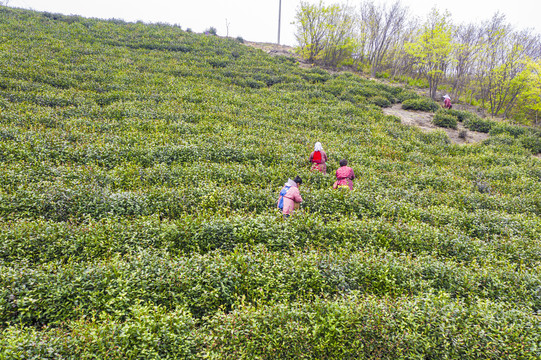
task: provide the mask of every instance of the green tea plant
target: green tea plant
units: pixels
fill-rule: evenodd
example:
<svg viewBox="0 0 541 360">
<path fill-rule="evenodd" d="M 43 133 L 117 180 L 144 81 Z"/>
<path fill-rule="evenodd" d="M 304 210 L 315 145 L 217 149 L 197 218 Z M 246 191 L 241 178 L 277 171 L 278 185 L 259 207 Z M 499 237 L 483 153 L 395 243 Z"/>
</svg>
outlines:
<svg viewBox="0 0 541 360">
<path fill-rule="evenodd" d="M 464 121 L 464 126 L 469 129 L 473 131 L 476 131 L 485 133 L 489 133 L 492 127 L 496 125 L 496 122 L 492 120 L 488 119 L 482 119 L 477 116 L 474 115 L 469 117 Z"/>
<path fill-rule="evenodd" d="M 433 120 L 433 122 L 436 126 L 450 128 L 456 129 L 457 127 L 458 122 L 458 118 L 455 116 L 451 114 L 444 111 L 438 110 L 435 114 Z"/>
<path fill-rule="evenodd" d="M 411 99 L 404 100 L 402 104 L 402 108 L 406 110 L 417 110 L 429 112 L 436 112 L 440 107 L 436 102 L 430 99 L 422 98 L 409 98 Z"/>
</svg>

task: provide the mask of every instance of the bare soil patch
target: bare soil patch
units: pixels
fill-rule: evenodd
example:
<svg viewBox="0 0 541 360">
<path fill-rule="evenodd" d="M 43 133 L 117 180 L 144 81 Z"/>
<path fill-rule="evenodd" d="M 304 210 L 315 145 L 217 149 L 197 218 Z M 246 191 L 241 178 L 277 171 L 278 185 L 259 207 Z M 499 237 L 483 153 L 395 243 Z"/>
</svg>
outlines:
<svg viewBox="0 0 541 360">
<path fill-rule="evenodd" d="M 294 48 L 286 45 L 282 45 L 271 43 L 261 43 L 246 41 L 245 39 L 244 43 L 245 45 L 260 49 L 271 55 L 275 55 L 276 56 L 280 55 L 287 56 L 291 56 L 297 58 L 299 57 L 294 53 Z"/>
<path fill-rule="evenodd" d="M 437 130 L 444 130 L 447 134 L 452 142 L 458 144 L 478 143 L 486 140 L 489 136 L 488 134 L 469 130 L 459 123 L 457 129 L 442 128 L 434 125 L 432 121 L 433 117 L 432 113 L 417 111 L 405 110 L 401 108 L 401 104 L 395 104 L 391 107 L 382 109 L 386 115 L 393 115 L 399 117 L 403 124 L 417 127 L 426 132 L 431 132 Z M 460 137 L 459 135 L 461 131 L 465 131 L 465 137 Z"/>
</svg>

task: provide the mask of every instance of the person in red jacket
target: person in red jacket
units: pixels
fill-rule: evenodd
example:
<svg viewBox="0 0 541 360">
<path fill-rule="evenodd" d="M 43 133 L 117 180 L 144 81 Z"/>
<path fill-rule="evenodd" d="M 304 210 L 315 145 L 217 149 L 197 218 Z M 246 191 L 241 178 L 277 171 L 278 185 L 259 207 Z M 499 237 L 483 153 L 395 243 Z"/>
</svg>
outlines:
<svg viewBox="0 0 541 360">
<path fill-rule="evenodd" d="M 444 102 L 444 108 L 447 109 L 451 109 L 452 107 L 451 100 L 449 96 L 449 94 L 448 96 L 447 94 L 443 96 Z"/>
<path fill-rule="evenodd" d="M 328 159 L 326 154 L 323 150 L 322 146 L 320 142 L 316 142 L 314 147 L 314 151 L 311 154 L 309 160 L 312 165 L 311 170 L 312 171 L 319 171 L 325 174 L 326 172 L 326 162 Z"/>
<path fill-rule="evenodd" d="M 337 169 L 336 174 L 337 181 L 333 184 L 333 188 L 337 189 L 341 187 L 348 188 L 353 191 L 353 184 L 352 180 L 355 179 L 355 175 L 353 169 L 347 166 L 348 163 L 346 159 L 340 160 L 340 168 Z"/>
</svg>

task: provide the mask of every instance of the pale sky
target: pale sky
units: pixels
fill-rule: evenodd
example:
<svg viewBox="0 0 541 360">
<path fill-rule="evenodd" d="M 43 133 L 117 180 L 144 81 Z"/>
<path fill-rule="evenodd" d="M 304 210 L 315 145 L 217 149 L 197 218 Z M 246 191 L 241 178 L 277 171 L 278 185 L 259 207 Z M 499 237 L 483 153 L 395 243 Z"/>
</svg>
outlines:
<svg viewBox="0 0 541 360">
<path fill-rule="evenodd" d="M 9 0 L 8 6 L 58 13 L 78 15 L 105 19 L 116 18 L 128 21 L 161 22 L 180 25 L 185 31 L 188 27 L 197 32 L 202 32 L 211 27 L 216 28 L 218 35 L 240 36 L 246 40 L 251 41 L 276 43 L 278 35 L 278 17 L 280 0 L 108 0 Z M 540 18 L 541 0 L 453 0 L 448 2 L 428 0 L 402 0 L 403 5 L 409 7 L 411 14 L 424 20 L 431 8 L 435 6 L 440 10 L 449 10 L 453 16 L 455 24 L 477 22 L 490 19 L 496 11 L 506 15 L 507 22 L 513 25 L 516 30 L 531 28 L 537 33 L 541 33 L 541 22 Z M 295 46 L 295 26 L 291 24 L 294 20 L 296 11 L 301 0 L 281 0 L 282 11 L 280 43 Z M 344 3 L 354 6 L 361 2 L 357 0 L 326 0 L 325 4 Z M 317 4 L 320 0 L 307 0 L 307 2 Z M 375 3 L 383 3 L 383 0 L 374 0 Z"/>
</svg>

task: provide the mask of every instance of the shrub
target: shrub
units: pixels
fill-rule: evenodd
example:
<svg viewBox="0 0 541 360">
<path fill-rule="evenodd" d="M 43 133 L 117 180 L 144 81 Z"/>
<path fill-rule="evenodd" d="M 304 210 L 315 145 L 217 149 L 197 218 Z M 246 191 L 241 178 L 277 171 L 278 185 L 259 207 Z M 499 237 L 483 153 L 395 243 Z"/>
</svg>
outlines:
<svg viewBox="0 0 541 360">
<path fill-rule="evenodd" d="M 426 79 L 418 79 L 408 78 L 407 80 L 407 84 L 410 86 L 420 88 L 427 88 L 429 87 L 429 83 L 428 82 Z"/>
<path fill-rule="evenodd" d="M 441 108 L 436 102 L 431 99 L 425 98 L 419 98 L 417 99 L 411 99 L 405 100 L 402 104 L 402 108 L 406 110 L 417 110 L 429 112 L 434 112 Z"/>
<path fill-rule="evenodd" d="M 527 312 L 518 310 L 510 311 L 496 303 L 481 301 L 462 302 L 440 295 L 431 295 L 421 299 L 417 298 L 405 300 L 383 300 L 367 297 L 361 300 L 351 296 L 338 301 L 318 300 L 311 303 L 295 303 L 289 307 L 284 304 L 256 307 L 244 306 L 229 313 L 218 314 L 210 320 L 209 340 L 204 341 L 210 358 L 222 358 L 224 353 L 232 354 L 231 358 L 246 359 L 258 354 L 261 359 L 335 359 L 474 359 L 484 353 L 484 358 L 506 358 L 510 353 L 517 358 L 532 359 L 539 357 L 538 332 L 539 320 L 528 316 Z"/>
<path fill-rule="evenodd" d="M 491 129 L 496 123 L 495 121 L 487 119 L 482 119 L 475 115 L 472 115 L 474 116 L 470 116 L 464 123 L 464 126 L 470 130 L 473 131 L 481 132 L 485 133 L 489 133 Z"/>
<path fill-rule="evenodd" d="M 212 35 L 217 35 L 217 31 L 215 27 L 209 27 L 209 28 L 205 30 L 205 34 Z"/>
<path fill-rule="evenodd" d="M 499 146 L 502 145 L 509 146 L 516 145 L 517 143 L 517 139 L 509 135 L 504 133 L 505 134 L 500 134 L 492 136 L 492 135 L 486 140 L 482 144 L 489 145 Z"/>
<path fill-rule="evenodd" d="M 525 135 L 519 137 L 519 141 L 523 147 L 529 150 L 534 154 L 536 154 L 541 153 L 541 139 L 539 136 L 531 135 Z"/>
<path fill-rule="evenodd" d="M 392 106 L 391 105 L 391 102 L 386 97 L 380 96 L 373 96 L 375 97 L 370 97 L 368 100 L 368 102 L 383 108 Z"/>
<path fill-rule="evenodd" d="M 524 127 L 503 123 L 495 123 L 491 128 L 489 132 L 491 136 L 502 134 L 508 134 L 516 138 L 522 135 L 525 135 L 528 131 L 528 129 Z"/>
<path fill-rule="evenodd" d="M 456 129 L 457 127 L 457 118 L 451 114 L 443 111 L 437 111 L 435 115 L 434 114 L 433 122 L 436 126 Z"/>
<path fill-rule="evenodd" d="M 387 114 L 386 119 L 391 120 L 389 121 L 399 124 L 403 123 L 402 122 L 402 121 L 400 117 L 395 115 L 388 115 Z"/>
<path fill-rule="evenodd" d="M 468 118 L 469 117 L 473 115 L 473 114 L 467 111 L 464 111 L 452 109 L 441 109 L 438 111 L 444 112 L 453 116 L 459 121 L 462 122 Z"/>
<path fill-rule="evenodd" d="M 398 102 L 403 102 L 406 100 L 415 99 L 419 99 L 422 97 L 413 91 L 402 89 L 396 94 L 396 95 Z"/>
</svg>

